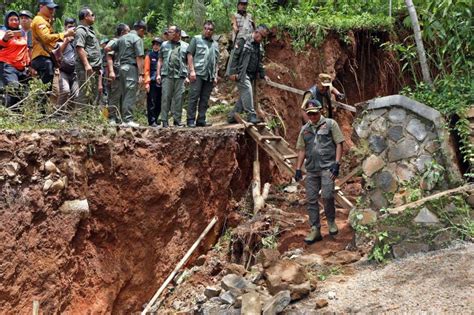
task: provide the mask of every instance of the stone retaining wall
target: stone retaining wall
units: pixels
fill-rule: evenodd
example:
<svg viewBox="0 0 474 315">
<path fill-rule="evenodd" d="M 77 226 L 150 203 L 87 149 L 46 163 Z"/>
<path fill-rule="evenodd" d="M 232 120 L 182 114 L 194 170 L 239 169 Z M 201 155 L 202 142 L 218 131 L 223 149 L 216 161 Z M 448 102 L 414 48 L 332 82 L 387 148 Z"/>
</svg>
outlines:
<svg viewBox="0 0 474 315">
<path fill-rule="evenodd" d="M 355 133 L 359 139 L 359 148 L 368 145 L 367 155 L 362 162 L 363 173 L 365 177 L 366 203 L 375 210 L 391 206 L 396 206 L 406 202 L 407 193 L 404 188 L 403 183 L 422 176 L 434 161 L 445 168 L 444 180 L 439 180 L 437 186 L 424 185 L 423 189 L 427 190 L 444 189 L 458 185 L 462 180 L 462 176 L 458 168 L 453 147 L 449 142 L 449 136 L 443 119 L 440 113 L 432 108 L 401 95 L 393 95 L 368 101 L 360 119 L 355 122 L 354 129 Z"/>
</svg>

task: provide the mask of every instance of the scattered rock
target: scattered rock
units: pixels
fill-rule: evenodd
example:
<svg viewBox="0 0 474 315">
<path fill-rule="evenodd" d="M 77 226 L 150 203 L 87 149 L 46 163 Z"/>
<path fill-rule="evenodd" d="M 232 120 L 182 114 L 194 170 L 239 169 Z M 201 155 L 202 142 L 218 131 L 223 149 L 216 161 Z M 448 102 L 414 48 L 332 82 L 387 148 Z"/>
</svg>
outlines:
<svg viewBox="0 0 474 315">
<path fill-rule="evenodd" d="M 375 135 L 371 135 L 368 140 L 370 149 L 374 152 L 374 153 L 379 154 L 384 151 L 387 147 L 387 144 L 385 140 L 382 136 Z"/>
<path fill-rule="evenodd" d="M 439 150 L 440 148 L 440 144 L 436 141 L 429 141 L 425 146 L 425 150 L 431 154 L 432 154 Z"/>
<path fill-rule="evenodd" d="M 60 206 L 59 211 L 65 214 L 77 214 L 83 218 L 89 217 L 90 213 L 89 206 L 87 198 L 82 200 L 76 200 L 66 201 Z"/>
<path fill-rule="evenodd" d="M 389 148 L 388 153 L 388 158 L 389 162 L 393 162 L 398 161 L 403 159 L 407 159 L 416 156 L 418 151 L 419 147 L 418 143 L 414 140 L 409 139 L 398 143 L 392 147 Z"/>
<path fill-rule="evenodd" d="M 320 266 L 324 265 L 324 261 L 323 257 L 317 254 L 308 254 L 310 255 L 305 255 L 297 257 L 293 260 L 299 264 L 305 267 L 310 267 L 315 265 Z"/>
<path fill-rule="evenodd" d="M 281 312 L 288 306 L 291 301 L 290 291 L 286 290 L 279 292 L 268 301 L 263 308 L 263 315 L 274 315 Z"/>
<path fill-rule="evenodd" d="M 235 274 L 229 274 L 225 276 L 224 276 L 221 281 L 221 286 L 224 290 L 231 291 L 235 293 L 241 292 L 240 293 L 235 295 L 239 295 L 246 289 L 251 289 L 256 287 L 244 278 Z"/>
<path fill-rule="evenodd" d="M 234 296 L 234 294 L 229 291 L 224 291 L 226 292 L 222 292 L 219 296 L 219 300 L 220 299 L 222 303 L 232 305 L 234 304 L 236 300 L 236 296 Z"/>
<path fill-rule="evenodd" d="M 261 263 L 264 269 L 269 267 L 279 260 L 280 254 L 279 250 L 273 249 L 262 249 L 258 254 L 257 258 L 257 262 Z"/>
<path fill-rule="evenodd" d="M 398 142 L 403 136 L 403 126 L 396 125 L 388 129 L 387 133 L 389 138 L 390 139 L 395 142 Z"/>
<path fill-rule="evenodd" d="M 6 164 L 4 168 L 5 172 L 6 173 L 8 177 L 14 177 L 16 176 L 18 171 L 20 167 L 19 163 L 15 162 L 10 162 Z"/>
<path fill-rule="evenodd" d="M 263 277 L 263 267 L 261 264 L 257 264 L 253 266 L 252 266 L 249 273 L 247 274 L 247 278 L 250 282 L 255 283 L 256 283 L 262 279 Z"/>
<path fill-rule="evenodd" d="M 367 225 L 375 223 L 377 220 L 377 212 L 371 209 L 357 209 L 355 208 L 350 211 L 349 216 L 349 222 L 354 229 L 357 225 Z"/>
<path fill-rule="evenodd" d="M 414 222 L 417 223 L 427 225 L 431 225 L 440 223 L 440 222 L 436 215 L 434 214 L 425 207 L 423 207 L 419 212 L 417 216 L 414 218 Z"/>
<path fill-rule="evenodd" d="M 332 291 L 329 291 L 328 294 L 328 298 L 329 300 L 333 300 L 336 299 L 336 292 Z"/>
<path fill-rule="evenodd" d="M 57 179 L 59 180 L 54 181 L 51 186 L 50 185 L 49 191 L 53 192 L 57 192 L 63 190 L 65 186 L 65 184 L 62 179 Z"/>
<path fill-rule="evenodd" d="M 268 290 L 271 294 L 275 294 L 280 291 L 284 290 L 288 290 L 289 284 L 300 284 L 306 281 L 306 275 L 302 266 L 293 261 L 287 260 L 280 260 L 269 268 L 265 269 L 264 274 Z"/>
<path fill-rule="evenodd" d="M 54 183 L 53 180 L 49 179 L 47 179 L 44 184 L 43 187 L 43 191 L 45 192 L 49 190 L 53 184 Z"/>
<path fill-rule="evenodd" d="M 316 309 L 320 309 L 325 307 L 328 306 L 328 301 L 325 299 L 318 299 L 316 302 Z"/>
<path fill-rule="evenodd" d="M 204 295 L 209 299 L 219 296 L 222 290 L 220 287 L 214 286 L 209 286 L 205 288 Z"/>
<path fill-rule="evenodd" d="M 306 281 L 300 284 L 290 284 L 289 287 L 291 301 L 299 300 L 308 296 L 311 290 L 311 286 L 310 281 Z"/>
<path fill-rule="evenodd" d="M 392 246 L 392 248 L 393 256 L 397 259 L 402 258 L 421 252 L 428 252 L 429 250 L 429 245 L 424 243 L 420 243 L 402 242 L 402 243 L 395 245 Z"/>
<path fill-rule="evenodd" d="M 56 173 L 58 170 L 55 164 L 50 160 L 49 160 L 45 162 L 44 167 L 45 171 L 49 173 Z"/>
<path fill-rule="evenodd" d="M 440 249 L 445 247 L 449 245 L 452 241 L 455 238 L 450 231 L 441 231 L 433 240 L 433 244 L 435 249 Z"/>
<path fill-rule="evenodd" d="M 244 276 L 247 272 L 243 266 L 239 264 L 232 263 L 227 265 L 226 264 L 225 270 L 226 274 L 235 274 L 240 276 Z"/>
<path fill-rule="evenodd" d="M 410 120 L 406 128 L 408 132 L 412 135 L 419 141 L 423 141 L 427 135 L 426 126 L 418 119 L 414 119 Z"/>
<path fill-rule="evenodd" d="M 369 177 L 371 176 L 380 170 L 385 166 L 385 163 L 382 158 L 376 155 L 371 155 L 364 161 L 362 166 L 364 174 Z"/>
<path fill-rule="evenodd" d="M 260 296 L 257 292 L 249 292 L 251 293 L 247 293 L 242 296 L 242 303 L 241 312 L 242 314 L 255 315 L 259 315 L 261 314 L 262 308 Z"/>
<path fill-rule="evenodd" d="M 297 185 L 290 185 L 286 186 L 283 190 L 284 192 L 289 193 L 296 193 L 298 188 Z"/>
<path fill-rule="evenodd" d="M 206 302 L 207 298 L 204 294 L 200 294 L 196 296 L 195 299 L 195 303 L 200 304 L 202 304 Z"/>
</svg>

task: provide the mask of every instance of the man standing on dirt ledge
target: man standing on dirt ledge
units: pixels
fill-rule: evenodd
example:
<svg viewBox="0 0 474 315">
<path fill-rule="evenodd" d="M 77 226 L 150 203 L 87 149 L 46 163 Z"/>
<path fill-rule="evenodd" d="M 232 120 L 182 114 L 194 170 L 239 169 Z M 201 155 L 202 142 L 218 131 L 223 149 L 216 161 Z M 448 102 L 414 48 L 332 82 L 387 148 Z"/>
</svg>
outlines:
<svg viewBox="0 0 474 315">
<path fill-rule="evenodd" d="M 305 106 L 305 111 L 310 120 L 301 129 L 297 142 L 298 157 L 295 175 L 295 180 L 299 182 L 302 178 L 301 168 L 306 157 L 305 167 L 307 172 L 305 184 L 308 204 L 308 208 L 311 230 L 304 241 L 309 244 L 322 240 L 322 236 L 320 230 L 319 201 L 319 195 L 320 189 L 323 201 L 324 209 L 327 220 L 330 235 L 336 235 L 338 230 L 335 220 L 334 182 L 339 173 L 340 162 L 342 154 L 342 145 L 344 138 L 340 129 L 336 121 L 321 115 L 322 104 L 318 100 L 310 99 Z"/>
<path fill-rule="evenodd" d="M 246 38 L 242 38 L 236 43 L 234 53 L 232 57 L 229 75 L 229 80 L 236 81 L 240 96 L 240 100 L 236 104 L 233 110 L 229 114 L 228 123 L 236 123 L 234 115 L 237 112 L 242 112 L 242 108 L 248 115 L 247 120 L 251 123 L 255 124 L 259 122 L 254 107 L 254 102 L 253 98 L 254 92 L 251 83 L 259 77 L 269 81 L 269 78 L 265 74 L 263 66 L 263 58 L 260 43 L 269 33 L 267 26 L 261 24 L 253 33 Z"/>
<path fill-rule="evenodd" d="M 334 95 L 338 101 L 342 101 L 345 97 L 345 95 L 332 86 L 332 77 L 328 74 L 324 73 L 320 73 L 318 77 L 318 81 L 310 88 L 305 92 L 303 100 L 302 106 L 301 106 L 304 123 L 308 122 L 309 119 L 304 110 L 306 103 L 309 99 L 316 99 L 320 104 L 324 104 L 327 109 L 327 114 L 329 118 L 332 118 L 332 107 L 331 96 Z"/>
</svg>

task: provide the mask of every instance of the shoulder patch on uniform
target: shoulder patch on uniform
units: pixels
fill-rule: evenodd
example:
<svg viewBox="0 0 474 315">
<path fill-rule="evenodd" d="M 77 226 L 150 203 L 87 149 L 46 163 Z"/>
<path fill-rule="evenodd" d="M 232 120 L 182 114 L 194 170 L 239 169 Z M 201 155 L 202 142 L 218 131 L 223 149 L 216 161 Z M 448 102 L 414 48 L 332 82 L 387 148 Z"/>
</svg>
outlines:
<svg viewBox="0 0 474 315">
<path fill-rule="evenodd" d="M 46 28 L 46 25 L 45 24 L 41 24 L 37 26 L 39 27 L 37 28 L 41 29 Z"/>
</svg>

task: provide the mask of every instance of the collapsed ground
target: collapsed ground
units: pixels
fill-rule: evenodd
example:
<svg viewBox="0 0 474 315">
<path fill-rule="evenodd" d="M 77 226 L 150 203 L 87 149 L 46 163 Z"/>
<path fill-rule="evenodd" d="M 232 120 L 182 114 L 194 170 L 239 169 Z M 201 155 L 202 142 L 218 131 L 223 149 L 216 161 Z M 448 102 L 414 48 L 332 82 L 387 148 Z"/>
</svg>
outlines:
<svg viewBox="0 0 474 315">
<path fill-rule="evenodd" d="M 183 130 L 131 130 L 106 128 L 93 132 L 72 131 L 68 132 L 2 133 L 0 139 L 0 164 L 12 173 L 3 173 L 1 180 L 0 218 L 2 225 L 0 229 L 1 249 L 4 258 L 0 266 L 0 310 L 29 313 L 33 300 L 40 300 L 43 313 L 121 312 L 128 313 L 139 312 L 214 215 L 219 218 L 219 225 L 206 238 L 191 259 L 188 268 L 203 262 L 198 256 L 206 253 L 226 231 L 248 222 L 249 207 L 245 197 L 251 180 L 251 167 L 256 145 L 238 128 L 218 128 Z M 370 39 L 375 36 L 387 41 L 388 34 L 359 31 L 350 34 L 345 44 L 335 35 L 330 35 L 318 50 L 311 48 L 297 55 L 292 49 L 288 37 L 272 38 L 266 50 L 266 68 L 271 79 L 303 90 L 312 85 L 317 74 L 324 71 L 336 75 L 335 86 L 346 94 L 350 105 L 373 97 L 398 93 L 398 64 L 390 53 L 383 50 Z M 307 254 L 316 253 L 328 261 L 340 255 L 351 261 L 359 259 L 368 249 L 348 253 L 354 234 L 347 221 L 348 212 L 338 209 L 337 220 L 340 231 L 338 236 L 310 246 L 301 243 L 308 230 L 303 192 L 285 194 L 281 189 L 290 178 L 279 175 L 273 162 L 263 155 L 262 182 L 273 182 L 271 194 L 276 208 L 291 216 L 278 224 L 281 230 L 268 235 L 267 246 L 276 246 L 281 253 L 302 249 Z M 281 117 L 274 131 L 284 135 L 289 144 L 294 144 L 300 127 L 299 96 L 277 90 L 260 83 L 257 98 L 268 118 Z M 211 273 L 199 278 L 199 272 L 188 283 L 205 285 L 224 269 L 225 262 L 209 257 L 204 264 L 213 266 Z M 354 115 L 340 110 L 335 114 L 347 141 L 346 153 L 353 144 L 351 138 Z M 66 201 L 88 199 L 89 209 L 87 214 L 77 214 L 57 211 Z M 356 177 L 342 189 L 354 203 L 361 190 L 360 178 Z M 316 281 L 335 273 L 352 274 L 353 267 L 333 269 L 329 267 L 315 274 Z M 219 100 L 231 101 L 229 86 L 224 81 L 220 88 Z M 180 295 L 167 295 L 164 307 L 174 311 L 173 302 L 182 300 Z M 346 173 L 359 162 L 354 159 L 346 159 L 344 164 Z M 48 171 L 44 165 L 49 160 L 58 170 Z M 323 222 L 323 235 L 328 235 Z M 48 180 L 52 182 L 49 187 L 45 187 Z"/>
</svg>

